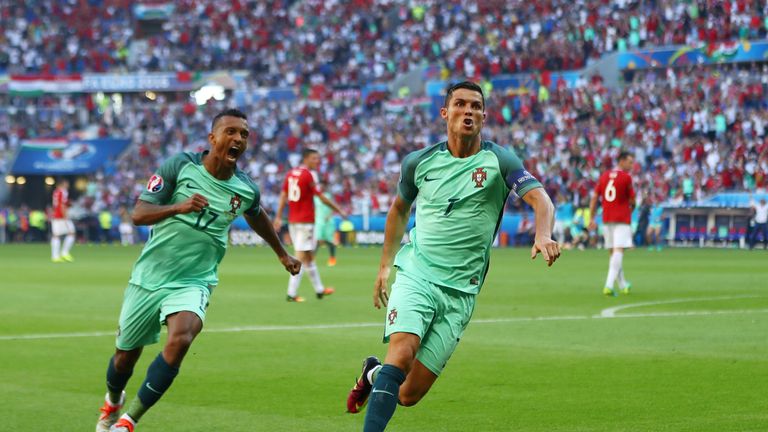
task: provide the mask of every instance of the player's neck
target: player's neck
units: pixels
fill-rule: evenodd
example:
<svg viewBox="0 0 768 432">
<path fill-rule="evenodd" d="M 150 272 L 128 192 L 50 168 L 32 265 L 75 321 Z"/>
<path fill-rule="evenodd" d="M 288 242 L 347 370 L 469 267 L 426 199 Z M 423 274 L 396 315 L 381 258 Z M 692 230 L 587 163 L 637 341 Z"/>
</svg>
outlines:
<svg viewBox="0 0 768 432">
<path fill-rule="evenodd" d="M 203 156 L 203 165 L 208 173 L 218 180 L 227 180 L 231 178 L 234 174 L 234 169 L 225 166 L 221 163 L 215 159 L 216 158 L 209 153 Z"/>
<path fill-rule="evenodd" d="M 449 134 L 448 138 L 447 147 L 452 156 L 459 158 L 464 158 L 472 156 L 480 151 L 481 143 L 481 139 L 479 134 L 473 137 L 469 137 Z"/>
</svg>

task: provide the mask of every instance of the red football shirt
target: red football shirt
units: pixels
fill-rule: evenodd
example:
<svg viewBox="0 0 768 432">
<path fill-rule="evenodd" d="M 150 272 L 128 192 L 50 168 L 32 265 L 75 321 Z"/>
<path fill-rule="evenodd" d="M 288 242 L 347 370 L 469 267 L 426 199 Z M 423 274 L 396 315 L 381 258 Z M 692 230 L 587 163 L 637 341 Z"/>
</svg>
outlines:
<svg viewBox="0 0 768 432">
<path fill-rule="evenodd" d="M 53 193 L 52 208 L 53 206 L 53 219 L 61 219 L 65 218 L 66 208 L 69 207 L 68 191 L 63 188 L 56 188 Z"/>
<path fill-rule="evenodd" d="M 626 172 L 619 169 L 613 169 L 602 174 L 595 189 L 596 194 L 600 197 L 603 208 L 603 216 L 602 218 L 604 223 L 614 223 L 631 224 L 632 204 L 635 198 L 635 193 L 632 184 L 631 176 Z"/>
<path fill-rule="evenodd" d="M 314 196 L 320 193 L 315 180 L 313 172 L 302 166 L 289 170 L 282 187 L 282 191 L 286 192 L 288 204 L 288 219 L 289 223 L 310 223 L 314 224 L 315 220 L 314 203 Z"/>
</svg>

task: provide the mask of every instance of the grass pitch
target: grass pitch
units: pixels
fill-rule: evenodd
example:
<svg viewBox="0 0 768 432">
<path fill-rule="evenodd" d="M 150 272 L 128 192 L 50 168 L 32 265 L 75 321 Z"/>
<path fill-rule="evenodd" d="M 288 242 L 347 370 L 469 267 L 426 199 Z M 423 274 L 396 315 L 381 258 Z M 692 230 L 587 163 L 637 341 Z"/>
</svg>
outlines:
<svg viewBox="0 0 768 432">
<path fill-rule="evenodd" d="M 478 300 L 474 318 L 451 361 L 427 397 L 414 408 L 398 408 L 388 431 L 768 431 L 768 253 L 727 250 L 632 251 L 625 255 L 626 274 L 633 283 L 633 294 L 609 299 L 600 294 L 609 260 L 606 251 L 567 251 L 552 269 L 539 259 L 531 262 L 526 249 L 494 250 L 490 274 Z M 309 300 L 301 305 L 284 301 L 287 275 L 267 248 L 231 248 L 220 269 L 221 283 L 213 295 L 205 328 L 191 349 L 173 386 L 137 426 L 137 431 L 362 431 L 363 415 L 345 414 L 345 399 L 365 355 L 384 355 L 386 348 L 381 342 L 384 312 L 373 309 L 371 297 L 379 253 L 377 248 L 340 249 L 338 267 L 326 268 L 324 248 L 318 261 L 323 281 L 338 292 L 322 301 L 315 300 L 306 277 L 299 292 Z M 91 431 L 103 399 L 106 364 L 113 351 L 114 334 L 123 291 L 139 247 L 76 245 L 73 264 L 51 264 L 46 245 L 0 245 L 0 431 Z M 162 349 L 160 344 L 147 347 L 126 390 L 132 399 L 150 361 Z"/>
</svg>

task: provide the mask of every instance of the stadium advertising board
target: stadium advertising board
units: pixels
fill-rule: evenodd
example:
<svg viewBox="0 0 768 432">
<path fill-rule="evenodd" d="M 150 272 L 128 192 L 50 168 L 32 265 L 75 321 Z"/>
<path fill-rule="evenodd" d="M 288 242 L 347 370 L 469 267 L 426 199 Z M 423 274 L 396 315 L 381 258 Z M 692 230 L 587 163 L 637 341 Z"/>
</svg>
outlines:
<svg viewBox="0 0 768 432">
<path fill-rule="evenodd" d="M 61 174 L 85 174 L 94 172 L 101 168 L 108 160 L 116 158 L 130 143 L 130 139 L 117 138 L 82 140 L 69 140 L 63 138 L 59 139 L 39 139 L 22 141 L 18 152 L 10 170 L 12 174 L 38 175 Z"/>
<path fill-rule="evenodd" d="M 175 73 L 149 73 L 147 74 L 85 74 L 83 77 L 83 91 L 88 92 L 95 92 L 99 91 L 108 92 L 135 92 L 151 90 L 155 91 L 190 90 L 194 87 L 192 82 L 179 82 Z"/>
<path fill-rule="evenodd" d="M 768 42 L 762 41 L 758 42 L 745 40 L 738 42 L 722 42 L 714 44 L 704 44 L 693 47 L 686 46 L 654 50 L 626 52 L 619 54 L 618 65 L 620 69 L 638 69 L 662 67 L 747 62 L 764 62 L 768 56 Z"/>
<path fill-rule="evenodd" d="M 22 96 L 35 97 L 45 94 L 66 93 L 127 92 L 160 91 L 186 91 L 198 89 L 207 83 L 216 83 L 227 89 L 235 89 L 246 74 L 241 71 L 214 71 L 212 72 L 163 72 L 141 73 L 93 73 L 62 75 L 29 74 L 21 75 L 0 75 L 0 92 Z"/>
</svg>

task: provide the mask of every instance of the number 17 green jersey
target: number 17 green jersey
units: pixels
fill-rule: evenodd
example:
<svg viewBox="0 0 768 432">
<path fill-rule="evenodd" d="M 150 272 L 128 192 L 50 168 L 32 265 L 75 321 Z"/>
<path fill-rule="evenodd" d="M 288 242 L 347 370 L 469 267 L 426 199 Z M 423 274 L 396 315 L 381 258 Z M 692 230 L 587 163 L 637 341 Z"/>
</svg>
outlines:
<svg viewBox="0 0 768 432">
<path fill-rule="evenodd" d="M 138 198 L 151 204 L 164 205 L 183 202 L 196 192 L 208 199 L 209 205 L 198 212 L 177 215 L 164 219 L 153 226 L 148 240 L 132 271 L 130 282 L 149 290 L 197 286 L 212 287 L 218 284 L 217 269 L 227 249 L 229 228 L 232 222 L 242 214 L 257 215 L 259 211 L 260 193 L 257 185 L 241 170 L 237 169 L 232 177 L 226 180 L 215 179 L 203 166 L 202 159 L 205 153 L 183 153 L 167 160 L 149 180 L 146 190 Z"/>
<path fill-rule="evenodd" d="M 403 246 L 395 258 L 395 267 L 436 284 L 476 295 L 482 286 L 488 267 L 491 247 L 502 216 L 507 197 L 512 190 L 521 197 L 531 190 L 543 186 L 523 166 L 521 160 L 512 152 L 489 141 L 482 141 L 480 152 L 465 158 L 457 158 L 450 153 L 445 141 L 407 155 L 402 162 L 398 193 L 408 203 L 416 202 L 415 227 L 409 232 L 410 242 Z"/>
</svg>

